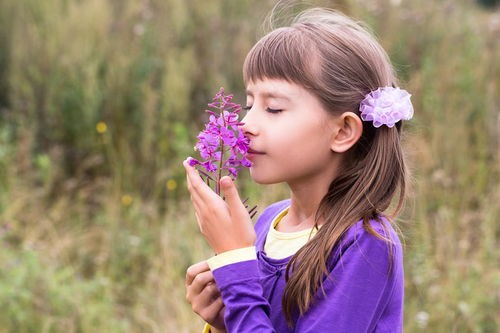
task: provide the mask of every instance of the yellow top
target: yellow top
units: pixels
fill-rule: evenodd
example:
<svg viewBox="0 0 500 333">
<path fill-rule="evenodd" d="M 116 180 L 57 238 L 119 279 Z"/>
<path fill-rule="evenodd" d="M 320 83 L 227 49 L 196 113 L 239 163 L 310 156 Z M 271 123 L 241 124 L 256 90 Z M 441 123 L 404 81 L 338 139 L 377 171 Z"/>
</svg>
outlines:
<svg viewBox="0 0 500 333">
<path fill-rule="evenodd" d="M 272 223 L 265 242 L 264 249 L 268 257 L 275 259 L 282 259 L 293 255 L 313 237 L 317 232 L 317 228 L 310 228 L 295 232 L 281 232 L 275 229 L 282 219 L 288 212 L 288 207 L 279 214 Z"/>
</svg>

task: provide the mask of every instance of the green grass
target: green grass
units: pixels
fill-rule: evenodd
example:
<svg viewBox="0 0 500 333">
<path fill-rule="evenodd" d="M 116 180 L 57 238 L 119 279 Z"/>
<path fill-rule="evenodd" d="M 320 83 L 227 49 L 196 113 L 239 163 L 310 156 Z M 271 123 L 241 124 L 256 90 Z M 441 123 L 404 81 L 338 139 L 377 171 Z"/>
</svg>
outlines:
<svg viewBox="0 0 500 333">
<path fill-rule="evenodd" d="M 193 143 L 204 119 L 202 109 L 221 85 L 236 94 L 236 101 L 243 102 L 241 67 L 245 54 L 262 31 L 259 24 L 275 1 L 263 0 L 256 9 L 254 1 L 103 0 L 5 0 L 0 3 L 0 247 L 0 332 L 199 332 L 202 324 L 184 299 L 184 273 L 188 266 L 212 255 L 198 231 L 185 186 L 181 161 L 192 152 Z M 499 231 L 497 220 L 500 215 L 500 136 L 499 95 L 500 59 L 498 47 L 499 9 L 478 7 L 473 1 L 422 1 L 338 1 L 309 1 L 338 8 L 369 23 L 394 61 L 404 87 L 412 92 L 416 119 L 408 123 L 405 141 L 413 175 L 411 197 L 399 224 L 405 236 L 406 293 L 405 332 L 498 332 L 500 306 Z M 257 187 L 245 177 L 238 185 L 260 208 L 286 195 L 284 186 Z"/>
</svg>

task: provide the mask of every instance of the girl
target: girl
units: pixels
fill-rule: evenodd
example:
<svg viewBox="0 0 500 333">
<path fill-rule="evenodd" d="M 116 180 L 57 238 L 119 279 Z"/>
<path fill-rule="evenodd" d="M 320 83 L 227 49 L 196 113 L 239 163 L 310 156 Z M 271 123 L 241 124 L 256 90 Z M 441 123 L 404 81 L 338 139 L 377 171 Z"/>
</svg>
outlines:
<svg viewBox="0 0 500 333">
<path fill-rule="evenodd" d="M 262 184 L 286 182 L 291 190 L 290 199 L 273 204 L 263 211 L 254 227 L 230 177 L 222 178 L 220 185 L 225 197 L 225 202 L 205 184 L 196 171 L 185 162 L 188 185 L 200 230 L 217 256 L 189 268 L 186 275 L 187 298 L 193 309 L 209 324 L 207 332 L 401 332 L 403 313 L 403 264 L 401 244 L 389 218 L 384 215 L 394 196 L 398 196 L 396 212 L 402 207 L 407 175 L 400 139 L 402 120 L 411 118 L 413 112 L 408 93 L 395 87 L 396 79 L 387 54 L 370 34 L 357 23 L 337 12 L 324 9 L 310 9 L 300 14 L 289 27 L 276 29 L 258 41 L 246 57 L 243 70 L 247 94 L 247 112 L 241 128 L 250 140 L 249 158 L 253 164 L 250 170 L 252 180 Z"/>
</svg>

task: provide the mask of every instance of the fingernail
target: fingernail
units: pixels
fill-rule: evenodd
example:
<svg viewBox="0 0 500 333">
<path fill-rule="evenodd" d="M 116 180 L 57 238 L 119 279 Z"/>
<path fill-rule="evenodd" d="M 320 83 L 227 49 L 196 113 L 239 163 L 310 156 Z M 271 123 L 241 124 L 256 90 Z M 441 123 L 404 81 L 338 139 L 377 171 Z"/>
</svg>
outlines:
<svg viewBox="0 0 500 333">
<path fill-rule="evenodd" d="M 230 186 L 232 182 L 231 178 L 226 176 L 224 176 L 221 180 L 221 185 L 226 186 Z"/>
</svg>

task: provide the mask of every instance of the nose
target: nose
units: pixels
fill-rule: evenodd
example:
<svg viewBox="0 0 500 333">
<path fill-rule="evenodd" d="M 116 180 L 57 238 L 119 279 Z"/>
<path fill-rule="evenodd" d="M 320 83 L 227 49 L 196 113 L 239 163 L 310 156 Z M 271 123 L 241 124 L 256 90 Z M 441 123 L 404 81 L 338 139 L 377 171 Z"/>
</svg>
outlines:
<svg viewBox="0 0 500 333">
<path fill-rule="evenodd" d="M 252 113 L 250 109 L 241 121 L 244 124 L 240 126 L 244 134 L 247 135 L 255 136 L 257 133 L 257 127 L 256 125 L 254 113 Z"/>
</svg>

